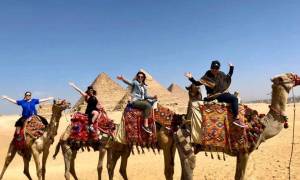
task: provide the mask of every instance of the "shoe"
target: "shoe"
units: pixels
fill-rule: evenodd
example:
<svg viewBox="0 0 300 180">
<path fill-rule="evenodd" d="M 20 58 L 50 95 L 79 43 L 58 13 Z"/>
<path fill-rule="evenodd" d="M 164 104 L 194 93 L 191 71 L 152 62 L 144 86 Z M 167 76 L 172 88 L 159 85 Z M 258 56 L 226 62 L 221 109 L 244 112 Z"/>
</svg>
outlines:
<svg viewBox="0 0 300 180">
<path fill-rule="evenodd" d="M 238 119 L 236 119 L 233 123 L 233 124 L 242 128 L 247 128 L 249 127 Z"/>
<path fill-rule="evenodd" d="M 91 133 L 95 132 L 95 130 L 93 126 L 94 125 L 89 125 L 88 128 L 89 132 L 93 132 Z"/>
<path fill-rule="evenodd" d="M 150 128 L 149 127 L 145 127 L 144 124 L 142 127 L 144 131 L 150 134 L 152 134 L 152 132 Z"/>
</svg>

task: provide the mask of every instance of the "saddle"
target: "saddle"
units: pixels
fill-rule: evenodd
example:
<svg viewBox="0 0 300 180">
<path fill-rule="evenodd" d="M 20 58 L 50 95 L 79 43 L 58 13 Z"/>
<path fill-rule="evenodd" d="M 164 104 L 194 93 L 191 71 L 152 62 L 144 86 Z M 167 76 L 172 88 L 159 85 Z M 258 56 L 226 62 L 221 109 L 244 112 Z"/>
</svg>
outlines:
<svg viewBox="0 0 300 180">
<path fill-rule="evenodd" d="M 88 116 L 85 114 L 78 112 L 72 115 L 71 120 L 71 131 L 68 139 L 68 143 L 70 144 L 72 148 L 78 149 L 85 146 L 91 146 L 95 149 L 97 150 L 99 146 L 105 142 L 110 138 L 114 136 L 116 127 L 112 120 L 108 118 L 107 114 L 104 110 L 100 111 L 100 112 L 98 117 L 93 124 L 94 131 L 90 132 L 88 129 Z"/>
<path fill-rule="evenodd" d="M 260 124 L 259 118 L 262 117 L 258 115 L 257 111 L 251 109 L 245 105 L 239 105 L 239 119 L 243 122 L 248 125 L 249 128 L 245 129 L 237 126 L 233 124 L 233 117 L 230 105 L 226 104 L 216 103 L 205 103 L 199 105 L 199 109 L 201 113 L 202 118 L 200 134 L 201 139 L 199 144 L 203 145 L 204 149 L 208 151 L 221 150 L 228 150 L 231 152 L 248 152 L 252 150 L 255 146 L 258 139 L 264 128 L 261 122 Z"/>
<path fill-rule="evenodd" d="M 148 119 L 148 125 L 152 132 L 151 134 L 148 133 L 143 130 L 142 127 L 144 121 L 143 114 L 142 110 L 136 109 L 138 108 L 133 108 L 131 104 L 129 102 L 126 107 L 123 114 L 122 121 L 124 122 L 125 128 L 125 135 L 126 143 L 130 145 L 136 145 L 144 147 L 146 146 L 150 147 L 155 144 L 157 143 L 156 128 L 155 122 L 153 118 L 153 110 L 151 114 L 151 115 Z"/>
<path fill-rule="evenodd" d="M 39 116 L 35 115 L 26 120 L 23 127 L 21 127 L 20 132 L 20 133 L 15 132 L 13 140 L 14 146 L 15 144 L 16 149 L 21 151 L 27 149 L 32 142 L 42 136 L 45 131 L 45 126 L 42 122 L 41 118 Z"/>
</svg>

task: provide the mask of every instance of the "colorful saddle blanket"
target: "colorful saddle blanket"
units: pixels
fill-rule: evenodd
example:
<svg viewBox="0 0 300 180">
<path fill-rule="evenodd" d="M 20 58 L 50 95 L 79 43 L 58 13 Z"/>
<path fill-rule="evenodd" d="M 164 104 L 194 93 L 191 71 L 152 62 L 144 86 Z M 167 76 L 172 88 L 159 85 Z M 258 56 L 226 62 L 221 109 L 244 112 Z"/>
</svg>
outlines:
<svg viewBox="0 0 300 180">
<path fill-rule="evenodd" d="M 93 124 L 94 131 L 90 132 L 88 129 L 88 115 L 84 114 L 78 112 L 72 115 L 71 120 L 71 130 L 70 135 L 68 139 L 70 141 L 78 143 L 84 143 L 88 141 L 100 141 L 102 135 L 105 134 L 109 136 L 113 136 L 115 132 L 115 125 L 112 120 L 109 119 L 105 111 L 103 110 L 104 111 L 100 111 L 98 118 Z"/>
<path fill-rule="evenodd" d="M 202 114 L 201 135 L 201 143 L 207 150 L 222 149 L 230 150 L 232 152 L 240 151 L 238 152 L 247 152 L 254 148 L 259 136 L 262 132 L 264 128 L 262 124 L 259 121 L 259 117 L 257 111 L 251 109 L 244 105 L 239 105 L 239 119 L 250 127 L 247 129 L 242 128 L 233 124 L 233 118 L 230 105 L 212 104 L 205 104 L 199 106 Z"/>
<path fill-rule="evenodd" d="M 151 129 L 152 133 L 150 134 L 144 131 L 142 128 L 144 118 L 143 117 L 143 113 L 141 110 L 134 108 L 129 104 L 128 104 L 124 111 L 122 122 L 123 120 L 125 127 L 125 135 L 126 143 L 130 145 L 138 145 L 144 147 L 146 146 L 150 147 L 157 143 L 156 128 L 156 126 L 153 117 L 153 112 L 152 114 L 148 120 L 149 128 Z"/>
<path fill-rule="evenodd" d="M 182 115 L 177 114 L 169 109 L 158 104 L 157 108 L 154 109 L 154 120 L 159 124 L 164 127 L 172 133 L 172 132 L 176 132 L 178 130 L 178 126 L 182 123 Z"/>
<path fill-rule="evenodd" d="M 25 150 L 31 142 L 31 140 L 33 140 L 37 139 L 42 136 L 45 131 L 45 126 L 42 122 L 39 116 L 32 116 L 26 120 L 23 127 L 21 128 L 20 133 L 15 132 L 13 140 L 13 142 L 17 150 Z M 31 138 L 26 138 L 29 136 Z"/>
</svg>

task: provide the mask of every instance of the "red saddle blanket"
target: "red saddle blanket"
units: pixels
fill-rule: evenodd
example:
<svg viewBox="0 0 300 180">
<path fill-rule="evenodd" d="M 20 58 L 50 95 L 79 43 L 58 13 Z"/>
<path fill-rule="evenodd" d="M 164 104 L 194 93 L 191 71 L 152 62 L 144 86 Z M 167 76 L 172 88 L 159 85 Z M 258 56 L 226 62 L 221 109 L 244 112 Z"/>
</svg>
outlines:
<svg viewBox="0 0 300 180">
<path fill-rule="evenodd" d="M 99 141 L 100 135 L 104 133 L 110 136 L 113 136 L 115 132 L 115 125 L 111 119 L 109 119 L 105 111 L 104 110 L 99 112 L 100 113 L 97 119 L 93 124 L 94 132 L 90 132 L 88 129 L 88 115 L 84 114 L 78 112 L 72 115 L 71 120 L 71 130 L 69 138 L 69 140 L 74 141 L 85 142 L 89 140 L 95 141 Z"/>
<path fill-rule="evenodd" d="M 29 147 L 28 146 L 30 143 L 30 139 L 36 139 L 43 135 L 43 134 L 45 130 L 45 126 L 42 122 L 39 116 L 33 116 L 25 120 L 24 126 L 21 129 L 19 133 L 18 134 L 16 130 L 15 132 L 13 140 L 14 146 L 15 146 L 17 150 L 24 150 Z M 29 136 L 31 138 L 26 138 Z"/>
<path fill-rule="evenodd" d="M 123 119 L 125 126 L 125 136 L 126 142 L 130 145 L 138 145 L 143 147 L 146 146 L 151 146 L 157 143 L 156 129 L 155 122 L 153 118 L 153 112 L 151 115 L 149 119 L 148 120 L 149 128 L 151 129 L 152 133 L 150 134 L 146 132 L 142 129 L 143 121 L 143 113 L 141 110 L 131 107 L 131 105 L 127 105 L 127 106 L 124 111 L 123 118 Z"/>
<path fill-rule="evenodd" d="M 231 152 L 240 151 L 247 152 L 254 148 L 259 136 L 262 132 L 264 128 L 262 124 L 260 123 L 257 111 L 251 109 L 244 105 L 239 105 L 239 119 L 250 127 L 247 129 L 239 127 L 233 124 L 233 118 L 230 105 L 228 106 L 217 104 L 205 104 L 199 106 L 202 114 L 201 141 L 203 146 L 210 150 L 219 149 L 225 149 L 233 151 Z"/>
</svg>

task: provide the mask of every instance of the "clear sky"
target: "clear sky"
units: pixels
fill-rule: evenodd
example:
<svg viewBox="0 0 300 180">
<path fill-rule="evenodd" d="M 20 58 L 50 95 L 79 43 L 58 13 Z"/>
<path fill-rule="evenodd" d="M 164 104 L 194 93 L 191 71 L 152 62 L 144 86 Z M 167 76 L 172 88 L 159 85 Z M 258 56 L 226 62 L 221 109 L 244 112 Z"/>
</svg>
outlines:
<svg viewBox="0 0 300 180">
<path fill-rule="evenodd" d="M 29 0 L 23 1 L 12 0 L 0 2 L 0 95 L 5 95 L 17 99 L 21 98 L 26 90 L 32 91 L 34 96 L 40 98 L 51 96 L 65 98 L 74 103 L 80 96 L 68 86 L 68 81 L 73 81 L 83 89 L 90 84 L 99 73 L 104 72 L 115 79 L 117 75 L 122 74 L 130 79 L 140 68 L 144 68 L 166 87 L 174 82 L 182 86 L 190 84 L 183 75 L 185 71 L 191 71 L 195 78 L 200 78 L 205 71 L 210 67 L 211 60 L 218 59 L 223 63 L 221 69 L 227 73 L 229 61 L 235 65 L 235 69 L 231 91 L 239 90 L 244 100 L 251 100 L 269 97 L 271 77 L 282 72 L 295 72 L 300 74 L 300 1 L 266 0 L 238 1 L 214 0 L 188 0 L 93 0 L 35 1 Z M 21 108 L 1 100 L 0 105 L 0 114 L 13 113 L 19 113 Z M 296 94 L 300 95 L 300 88 L 296 88 Z"/>
</svg>

